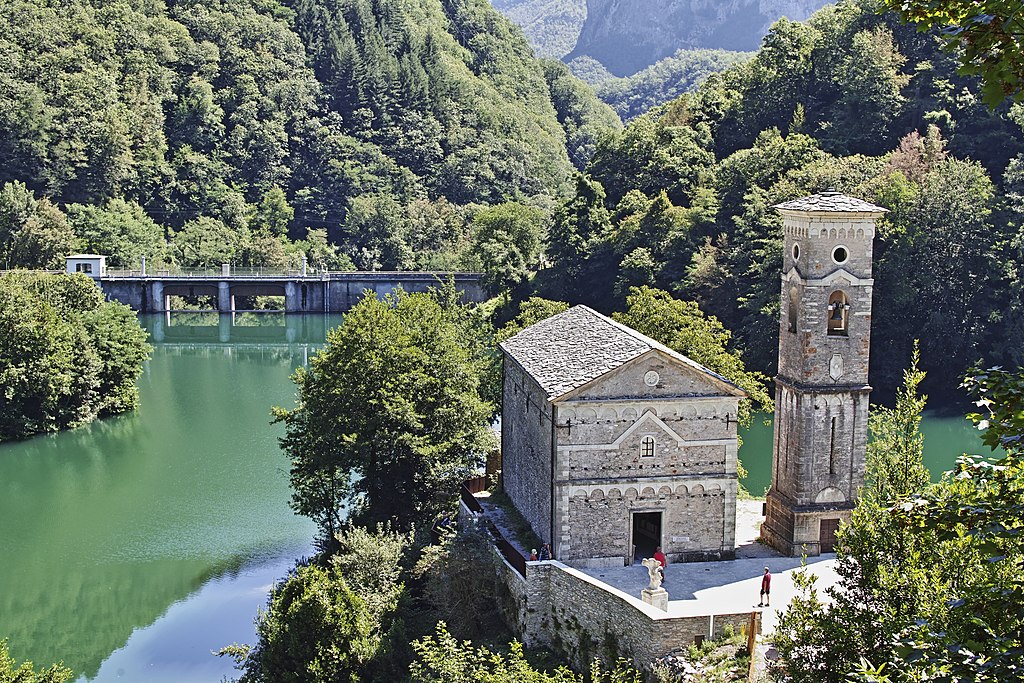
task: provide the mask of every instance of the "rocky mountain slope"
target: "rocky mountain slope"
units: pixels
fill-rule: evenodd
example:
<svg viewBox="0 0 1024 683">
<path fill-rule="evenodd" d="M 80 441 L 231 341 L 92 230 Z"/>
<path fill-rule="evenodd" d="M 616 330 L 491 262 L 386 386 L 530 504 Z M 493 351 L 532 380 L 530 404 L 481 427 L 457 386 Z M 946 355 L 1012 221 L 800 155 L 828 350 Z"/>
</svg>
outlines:
<svg viewBox="0 0 1024 683">
<path fill-rule="evenodd" d="M 822 0 L 587 0 L 587 14 L 577 44 L 566 60 L 585 55 L 595 58 L 616 76 L 628 76 L 683 48 L 712 48 L 741 51 L 756 50 L 771 24 L 782 16 L 795 20 L 804 20 L 814 11 L 827 3 Z"/>
</svg>

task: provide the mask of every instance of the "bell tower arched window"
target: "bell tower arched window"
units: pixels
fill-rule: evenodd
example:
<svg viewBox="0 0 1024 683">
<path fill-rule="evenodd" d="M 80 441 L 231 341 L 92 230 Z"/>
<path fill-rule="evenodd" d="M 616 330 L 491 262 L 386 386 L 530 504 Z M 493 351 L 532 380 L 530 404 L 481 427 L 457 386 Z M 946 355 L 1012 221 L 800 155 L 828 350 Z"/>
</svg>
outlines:
<svg viewBox="0 0 1024 683">
<path fill-rule="evenodd" d="M 830 336 L 848 336 L 848 324 L 850 305 L 847 297 L 843 291 L 835 291 L 830 295 L 827 310 L 827 334 Z"/>
<path fill-rule="evenodd" d="M 655 453 L 655 439 L 650 436 L 644 436 L 640 442 L 640 457 L 654 457 Z"/>
</svg>

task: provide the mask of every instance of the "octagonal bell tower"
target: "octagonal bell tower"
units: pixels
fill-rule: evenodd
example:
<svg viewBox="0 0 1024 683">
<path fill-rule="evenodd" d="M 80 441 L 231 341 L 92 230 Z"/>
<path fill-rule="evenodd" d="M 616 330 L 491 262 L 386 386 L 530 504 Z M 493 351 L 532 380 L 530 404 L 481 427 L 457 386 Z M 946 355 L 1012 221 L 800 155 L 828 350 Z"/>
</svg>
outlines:
<svg viewBox="0 0 1024 683">
<path fill-rule="evenodd" d="M 838 523 L 849 518 L 864 480 L 869 393 L 868 374 L 872 288 L 872 245 L 876 222 L 887 210 L 831 190 L 775 206 L 784 219 L 784 259 L 782 281 L 779 355 L 774 430 L 772 481 L 767 497 L 767 512 L 761 535 L 765 541 L 788 556 L 815 555 L 833 550 Z"/>
</svg>

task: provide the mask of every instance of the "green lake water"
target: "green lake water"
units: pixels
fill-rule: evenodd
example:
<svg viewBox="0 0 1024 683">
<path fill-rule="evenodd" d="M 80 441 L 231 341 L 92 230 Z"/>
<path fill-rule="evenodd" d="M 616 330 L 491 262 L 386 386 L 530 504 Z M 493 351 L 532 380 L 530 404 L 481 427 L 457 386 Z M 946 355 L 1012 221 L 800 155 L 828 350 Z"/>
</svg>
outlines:
<svg viewBox="0 0 1024 683">
<path fill-rule="evenodd" d="M 143 322 L 160 339 L 140 381 L 141 403 L 138 412 L 101 421 L 73 431 L 0 446 L 0 638 L 7 638 L 13 658 L 47 664 L 61 659 L 84 681 L 216 682 L 233 670 L 230 662 L 209 652 L 234 641 L 252 642 L 254 617 L 274 579 L 285 574 L 296 558 L 308 554 L 314 526 L 290 511 L 287 463 L 276 442 L 281 427 L 269 425 L 271 406 L 292 403 L 295 390 L 288 377 L 324 340 L 327 321 L 319 316 L 271 316 L 219 320 L 146 317 Z"/>
<path fill-rule="evenodd" d="M 7 638 L 14 659 L 46 664 L 62 659 L 82 681 L 145 683 L 215 683 L 233 672 L 230 661 L 212 656 L 211 651 L 233 642 L 253 642 L 253 619 L 271 584 L 309 550 L 314 527 L 288 509 L 287 463 L 276 443 L 281 428 L 269 424 L 270 406 L 291 404 L 295 390 L 288 377 L 323 343 L 328 326 L 340 321 L 319 316 L 226 316 L 179 315 L 172 318 L 147 317 L 142 320 L 154 335 L 155 351 L 140 381 L 141 407 L 136 413 L 107 420 L 70 432 L 0 446 L 0 638 Z M 925 422 L 927 462 L 935 473 L 949 467 L 960 452 L 980 449 L 977 438 L 966 421 L 929 416 Z M 760 423 L 745 433 L 741 456 L 750 474 L 746 486 L 759 496 L 770 479 L 771 429 Z"/>
<path fill-rule="evenodd" d="M 924 461 L 934 480 L 938 480 L 943 472 L 952 468 L 960 455 L 967 454 L 989 455 L 992 451 L 983 445 L 977 431 L 972 424 L 963 417 L 943 416 L 926 410 L 923 418 L 921 430 L 924 437 Z M 771 480 L 771 470 L 773 437 L 771 416 L 761 414 L 756 416 L 750 428 L 741 430 L 742 444 L 739 454 L 741 461 L 749 473 L 743 484 L 751 494 L 758 497 L 763 496 Z"/>
</svg>

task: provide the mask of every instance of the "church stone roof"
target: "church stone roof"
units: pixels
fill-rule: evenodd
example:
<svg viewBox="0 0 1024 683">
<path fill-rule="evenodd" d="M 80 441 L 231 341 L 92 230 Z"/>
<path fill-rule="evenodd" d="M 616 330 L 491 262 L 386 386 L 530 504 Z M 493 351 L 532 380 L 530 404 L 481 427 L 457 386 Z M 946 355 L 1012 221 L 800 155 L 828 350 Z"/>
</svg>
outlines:
<svg viewBox="0 0 1024 683">
<path fill-rule="evenodd" d="M 856 198 L 845 195 L 834 190 L 828 190 L 813 195 L 775 205 L 776 209 L 793 211 L 859 213 L 884 213 L 888 210 Z"/>
<path fill-rule="evenodd" d="M 653 350 L 657 350 L 724 385 L 724 389 L 735 395 L 745 395 L 742 390 L 724 377 L 650 338 L 583 305 L 577 305 L 561 313 L 534 324 L 499 345 L 503 351 L 513 358 L 544 390 L 550 402 Z"/>
</svg>

